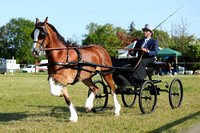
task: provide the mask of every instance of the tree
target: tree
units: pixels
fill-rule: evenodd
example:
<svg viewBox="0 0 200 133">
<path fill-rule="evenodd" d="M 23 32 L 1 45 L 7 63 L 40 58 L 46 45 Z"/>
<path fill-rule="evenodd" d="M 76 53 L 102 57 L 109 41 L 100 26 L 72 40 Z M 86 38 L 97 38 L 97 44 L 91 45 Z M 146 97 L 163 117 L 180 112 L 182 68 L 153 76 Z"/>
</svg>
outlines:
<svg viewBox="0 0 200 133">
<path fill-rule="evenodd" d="M 0 53 L 1 57 L 6 58 L 11 58 L 14 56 L 17 60 L 17 62 L 22 63 L 34 63 L 35 58 L 34 57 L 31 53 L 32 41 L 33 41 L 30 36 L 32 31 L 33 31 L 35 23 L 25 19 L 21 18 L 17 18 L 19 19 L 11 19 L 10 22 L 0 28 Z"/>
<path fill-rule="evenodd" d="M 115 47 L 121 47 L 122 43 L 122 42 L 118 40 L 118 38 L 116 34 L 120 31 L 124 32 L 125 30 L 122 29 L 118 27 L 119 28 L 113 28 L 115 27 L 111 24 L 99 25 L 95 23 L 90 23 L 90 24 L 86 26 L 86 28 L 89 32 L 89 34 L 86 34 L 84 35 L 85 39 L 81 41 L 83 45 L 87 45 L 96 44 L 101 46 L 105 48 L 108 52 L 111 57 L 114 57 L 116 52 L 116 49 L 112 49 Z"/>
<path fill-rule="evenodd" d="M 188 62 L 199 62 L 200 60 L 200 41 L 197 39 L 196 39 L 194 35 L 189 35 L 187 29 L 188 26 L 187 23 L 184 22 L 183 19 L 182 19 L 180 24 L 174 24 L 172 25 L 171 36 L 171 41 L 170 48 L 171 48 L 178 51 L 182 53 L 183 56 L 185 61 Z M 187 69 L 199 69 L 200 67 L 200 65 L 188 65 L 186 64 Z"/>
<path fill-rule="evenodd" d="M 143 38 L 143 32 L 141 30 L 137 30 L 136 31 L 134 22 L 131 22 L 130 26 L 129 27 L 128 33 L 131 37 L 132 36 L 136 38 L 141 38 L 139 39 Z"/>
<path fill-rule="evenodd" d="M 171 42 L 171 39 L 168 33 L 162 30 L 154 30 L 154 33 L 152 37 L 153 39 L 158 40 L 159 44 L 159 48 L 160 47 L 164 48 L 169 46 Z"/>
<path fill-rule="evenodd" d="M 131 44 L 135 41 L 139 40 L 139 38 L 134 37 L 130 35 L 122 33 L 123 32 L 117 32 L 118 40 L 122 42 L 122 46 L 125 47 Z"/>
<path fill-rule="evenodd" d="M 171 43 L 170 47 L 174 49 L 179 51 L 180 52 L 185 56 L 187 57 L 185 58 L 194 58 L 192 57 L 191 57 L 191 53 L 189 53 L 193 51 L 191 51 L 192 45 L 196 45 L 195 39 L 194 35 L 189 35 L 187 31 L 187 26 L 188 26 L 183 20 L 182 18 L 181 23 L 181 24 L 172 25 L 171 36 Z"/>
</svg>

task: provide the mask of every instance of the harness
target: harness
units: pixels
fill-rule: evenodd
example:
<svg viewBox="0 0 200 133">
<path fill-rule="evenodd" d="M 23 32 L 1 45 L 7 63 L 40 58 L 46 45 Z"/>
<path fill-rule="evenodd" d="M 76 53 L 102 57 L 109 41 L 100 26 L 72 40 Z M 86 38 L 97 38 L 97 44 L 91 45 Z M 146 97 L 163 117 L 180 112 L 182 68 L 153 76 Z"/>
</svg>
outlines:
<svg viewBox="0 0 200 133">
<path fill-rule="evenodd" d="M 81 69 L 82 69 L 83 65 L 82 63 L 79 63 L 77 64 L 78 68 L 77 74 L 72 84 L 73 85 L 77 82 L 79 81 Z M 80 52 L 77 48 L 73 48 L 77 53 L 78 57 L 78 61 L 82 62 L 80 61 L 82 61 L 82 57 Z M 69 52 L 68 51 L 68 53 L 69 53 Z M 67 62 L 68 62 L 68 61 L 67 60 Z"/>
<path fill-rule="evenodd" d="M 69 68 L 76 69 L 77 71 L 76 77 L 75 77 L 73 82 L 72 85 L 73 85 L 77 82 L 78 82 L 80 78 L 80 74 L 82 70 L 83 70 L 87 72 L 93 73 L 93 75 L 100 74 L 104 75 L 112 73 L 116 71 L 116 69 L 127 70 L 127 69 L 130 70 L 129 68 L 125 67 L 121 67 L 107 66 L 99 64 L 97 64 L 90 62 L 84 61 L 80 52 L 78 49 L 80 48 L 78 47 L 70 47 L 68 46 L 64 48 L 44 48 L 44 43 L 48 35 L 49 38 L 49 34 L 47 28 L 44 26 L 36 26 L 35 29 L 42 29 L 43 31 L 40 37 L 43 39 L 43 42 L 41 43 L 37 41 L 33 41 L 36 43 L 40 44 L 41 47 L 38 49 L 43 50 L 56 50 L 67 49 L 67 58 L 66 63 L 61 62 L 57 62 L 47 63 L 39 65 L 40 66 L 48 66 L 48 68 L 52 66 L 57 65 Z M 76 52 L 78 56 L 78 61 L 76 61 L 68 62 L 69 58 L 69 49 L 74 49 Z M 97 70 L 93 71 L 89 70 L 83 68 L 83 66 L 99 67 L 110 68 L 110 70 L 106 70 L 102 72 L 101 70 L 101 72 Z M 84 46 L 83 48 L 92 47 L 90 46 Z M 32 39 L 33 37 L 34 30 L 31 35 Z"/>
</svg>

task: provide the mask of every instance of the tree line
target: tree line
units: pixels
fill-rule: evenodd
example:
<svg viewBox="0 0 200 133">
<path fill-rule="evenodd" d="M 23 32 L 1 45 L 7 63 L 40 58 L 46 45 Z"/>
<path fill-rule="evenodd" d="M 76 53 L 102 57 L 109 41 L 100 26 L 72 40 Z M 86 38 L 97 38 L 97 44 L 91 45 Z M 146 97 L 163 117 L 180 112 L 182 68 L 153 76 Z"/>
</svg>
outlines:
<svg viewBox="0 0 200 133">
<path fill-rule="evenodd" d="M 35 23 L 29 20 L 22 18 L 14 18 L 4 25 L 0 27 L 0 57 L 3 58 L 10 59 L 14 56 L 18 63 L 23 64 L 29 64 L 33 63 L 36 59 L 31 53 L 32 44 L 33 40 L 32 40 L 30 35 L 34 28 Z M 135 25 L 132 21 L 127 29 L 124 29 L 120 27 L 114 27 L 114 25 L 108 23 L 103 25 L 99 25 L 93 22 L 85 26 L 88 34 L 83 35 L 82 45 L 88 45 L 95 44 L 103 46 L 108 52 L 111 57 L 114 57 L 116 52 L 117 48 L 121 48 L 125 47 L 129 45 L 134 41 L 142 38 L 143 36 L 141 29 L 139 30 L 135 29 Z M 161 27 L 160 30 L 155 30 L 152 38 L 153 38 L 159 41 L 159 46 L 162 48 L 168 47 L 182 53 L 185 61 L 194 62 L 200 62 L 200 39 L 198 39 L 193 35 L 189 35 L 187 29 L 187 24 L 182 20 L 180 24 L 172 25 L 172 28 L 170 32 L 163 31 Z M 200 66 L 200 65 L 196 65 L 196 67 Z M 45 56 L 41 57 L 44 58 Z"/>
</svg>

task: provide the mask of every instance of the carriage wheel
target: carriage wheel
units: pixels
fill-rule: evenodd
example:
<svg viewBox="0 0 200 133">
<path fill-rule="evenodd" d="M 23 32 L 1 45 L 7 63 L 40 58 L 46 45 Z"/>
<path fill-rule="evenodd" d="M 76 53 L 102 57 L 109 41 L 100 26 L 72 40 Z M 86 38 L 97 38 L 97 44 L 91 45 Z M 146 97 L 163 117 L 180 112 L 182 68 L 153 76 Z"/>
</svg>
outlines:
<svg viewBox="0 0 200 133">
<path fill-rule="evenodd" d="M 125 107 L 133 107 L 135 105 L 137 96 L 136 94 L 121 94 L 122 98 L 122 101 Z M 136 88 L 134 88 L 134 93 L 136 90 Z"/>
<path fill-rule="evenodd" d="M 183 89 L 182 84 L 180 80 L 181 79 L 175 78 L 171 83 L 169 91 L 169 99 L 170 105 L 172 108 L 173 109 L 179 108 L 182 102 L 183 96 Z"/>
<path fill-rule="evenodd" d="M 144 82 L 140 90 L 139 97 L 139 103 L 140 109 L 143 114 L 147 114 L 153 112 L 155 109 L 157 101 L 157 92 L 153 82 L 149 80 L 148 80 Z"/>
<path fill-rule="evenodd" d="M 93 105 L 92 112 L 96 112 L 94 113 L 98 112 L 103 111 L 107 104 L 108 100 L 108 92 L 106 86 L 103 81 L 99 80 L 96 80 L 93 82 L 99 89 L 96 95 L 95 96 L 94 100 L 93 101 Z M 88 93 L 88 97 L 92 91 L 93 90 L 89 89 Z"/>
</svg>

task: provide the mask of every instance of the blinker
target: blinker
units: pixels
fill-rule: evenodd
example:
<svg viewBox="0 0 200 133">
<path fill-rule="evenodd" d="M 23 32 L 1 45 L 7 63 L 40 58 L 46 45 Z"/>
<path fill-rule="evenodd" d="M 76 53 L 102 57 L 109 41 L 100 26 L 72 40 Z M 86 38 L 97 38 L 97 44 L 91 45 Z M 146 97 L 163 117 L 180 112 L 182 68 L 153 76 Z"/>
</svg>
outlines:
<svg viewBox="0 0 200 133">
<path fill-rule="evenodd" d="M 41 28 L 39 27 L 37 28 L 35 28 L 33 32 L 31 34 L 31 38 L 34 39 L 34 35 L 35 29 L 39 29 L 40 31 L 39 35 L 38 36 L 38 40 L 40 40 L 45 39 L 46 35 L 45 31 Z"/>
</svg>

